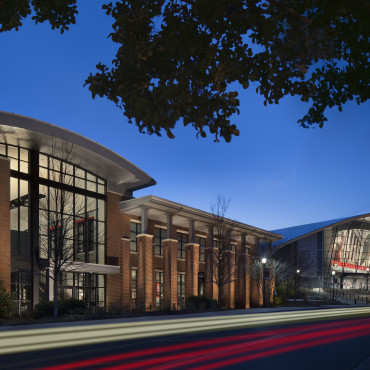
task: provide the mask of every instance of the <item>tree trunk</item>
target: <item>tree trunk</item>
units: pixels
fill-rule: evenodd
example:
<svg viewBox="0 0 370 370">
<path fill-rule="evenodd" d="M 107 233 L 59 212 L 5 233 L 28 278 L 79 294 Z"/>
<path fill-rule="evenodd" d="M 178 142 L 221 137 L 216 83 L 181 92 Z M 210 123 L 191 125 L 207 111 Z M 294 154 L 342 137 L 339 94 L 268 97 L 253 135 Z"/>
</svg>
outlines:
<svg viewBox="0 0 370 370">
<path fill-rule="evenodd" d="M 218 300 L 217 301 L 218 305 L 218 309 L 221 309 L 221 289 L 220 285 L 217 285 L 218 297 L 217 296 Z"/>
<path fill-rule="evenodd" d="M 58 275 L 55 270 L 54 272 L 53 289 L 54 293 L 54 297 L 53 314 L 54 318 L 57 318 L 58 316 L 58 298 L 57 289 Z"/>
</svg>

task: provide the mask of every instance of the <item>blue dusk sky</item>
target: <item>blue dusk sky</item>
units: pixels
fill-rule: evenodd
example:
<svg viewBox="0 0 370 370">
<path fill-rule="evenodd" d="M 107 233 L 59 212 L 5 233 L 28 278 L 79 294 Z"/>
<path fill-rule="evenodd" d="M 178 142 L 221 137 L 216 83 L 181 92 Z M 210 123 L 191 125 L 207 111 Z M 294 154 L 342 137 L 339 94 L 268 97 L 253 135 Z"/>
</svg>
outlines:
<svg viewBox="0 0 370 370">
<path fill-rule="evenodd" d="M 240 136 L 233 138 L 231 143 L 214 143 L 212 136 L 197 139 L 193 128 L 178 126 L 174 132 L 176 139 L 139 134 L 136 125 L 130 125 L 119 109 L 107 99 L 97 98 L 93 100 L 87 87 L 82 87 L 90 72 L 95 72 L 98 61 L 108 64 L 114 57 L 117 46 L 107 37 L 111 30 L 112 20 L 100 9 L 103 2 L 80 0 L 77 23 L 63 34 L 52 30 L 47 23 L 36 26 L 29 18 L 19 30 L 0 34 L 0 110 L 26 115 L 58 125 L 83 135 L 113 150 L 138 166 L 157 181 L 157 185 L 134 193 L 136 197 L 152 194 L 207 211 L 219 192 L 231 200 L 227 217 L 269 230 L 370 212 L 370 102 L 358 106 L 354 103 L 345 104 L 342 114 L 335 109 L 327 113 L 328 120 L 323 129 L 303 129 L 295 122 L 306 113 L 308 106 L 294 98 L 286 98 L 277 105 L 265 107 L 262 98 L 252 90 L 240 91 L 240 115 L 232 118 L 240 130 Z"/>
</svg>

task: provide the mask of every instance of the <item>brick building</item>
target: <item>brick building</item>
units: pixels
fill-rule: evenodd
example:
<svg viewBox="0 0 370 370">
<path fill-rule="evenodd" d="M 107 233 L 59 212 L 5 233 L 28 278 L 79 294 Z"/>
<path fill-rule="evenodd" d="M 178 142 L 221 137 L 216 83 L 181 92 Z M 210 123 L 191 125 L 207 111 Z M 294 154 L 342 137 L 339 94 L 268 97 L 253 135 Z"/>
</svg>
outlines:
<svg viewBox="0 0 370 370">
<path fill-rule="evenodd" d="M 0 111 L 0 278 L 11 293 L 18 313 L 29 312 L 37 302 L 53 298 L 52 280 L 53 256 L 52 246 L 57 238 L 63 240 L 63 250 L 68 249 L 70 253 L 58 280 L 58 294 L 62 297 L 73 297 L 85 300 L 89 306 L 108 310 L 169 308 L 178 309 L 184 306 L 187 297 L 204 295 L 217 300 L 217 269 L 216 258 L 222 258 L 222 271 L 227 271 L 227 277 L 220 286 L 221 302 L 224 307 L 248 307 L 262 304 L 261 292 L 249 277 L 247 266 L 251 258 L 257 255 L 259 242 L 269 245 L 280 238 L 278 234 L 226 219 L 225 224 L 230 231 L 227 244 L 217 232 L 214 215 L 194 208 L 151 195 L 135 198 L 134 191 L 156 184 L 153 179 L 133 164 L 99 144 L 68 130 L 34 119 Z M 68 223 L 70 228 L 60 235 Z"/>
</svg>

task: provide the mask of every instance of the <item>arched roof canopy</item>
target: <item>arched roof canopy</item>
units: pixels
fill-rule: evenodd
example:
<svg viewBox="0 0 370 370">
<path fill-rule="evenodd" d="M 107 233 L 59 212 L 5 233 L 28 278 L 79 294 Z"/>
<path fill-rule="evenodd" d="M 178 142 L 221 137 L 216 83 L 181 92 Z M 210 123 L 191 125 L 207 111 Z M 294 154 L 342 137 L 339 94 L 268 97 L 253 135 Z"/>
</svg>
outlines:
<svg viewBox="0 0 370 370">
<path fill-rule="evenodd" d="M 281 229 L 272 230 L 270 231 L 278 234 L 283 235 L 283 238 L 277 241 L 272 244 L 272 249 L 273 253 L 290 244 L 304 238 L 321 231 L 330 227 L 330 228 L 356 220 L 361 218 L 370 217 L 370 213 L 364 214 L 342 218 L 331 220 L 318 222 L 314 223 L 295 226 Z"/>
<path fill-rule="evenodd" d="M 61 127 L 36 119 L 11 113 L 0 111 L 0 142 L 21 146 L 30 149 L 36 149 L 42 152 L 50 154 L 52 138 L 57 147 L 62 145 L 65 141 L 73 145 L 72 151 L 72 155 L 75 159 L 74 163 L 80 166 L 106 180 L 108 185 L 109 190 L 130 196 L 133 191 L 156 184 L 155 180 L 148 175 L 132 163 L 109 149 L 83 136 Z"/>
</svg>

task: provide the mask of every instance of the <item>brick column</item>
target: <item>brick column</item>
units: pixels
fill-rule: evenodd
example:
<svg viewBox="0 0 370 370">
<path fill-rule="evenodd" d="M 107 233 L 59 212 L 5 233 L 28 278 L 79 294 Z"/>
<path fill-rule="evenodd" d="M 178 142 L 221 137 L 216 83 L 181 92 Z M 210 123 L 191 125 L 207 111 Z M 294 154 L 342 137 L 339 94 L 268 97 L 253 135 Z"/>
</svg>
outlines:
<svg viewBox="0 0 370 370">
<path fill-rule="evenodd" d="M 263 305 L 263 299 L 262 288 L 258 282 L 253 279 L 251 279 L 251 305 L 255 307 L 262 307 Z M 261 281 L 262 283 L 263 276 L 261 276 Z"/>
<path fill-rule="evenodd" d="M 164 262 L 163 285 L 163 307 L 176 310 L 177 308 L 177 240 L 173 239 L 164 239 L 163 242 L 163 258 Z"/>
<path fill-rule="evenodd" d="M 139 310 L 147 310 L 153 308 L 153 297 L 152 293 L 153 287 L 153 235 L 145 234 L 138 234 L 137 237 L 137 255 L 138 259 L 137 274 L 137 306 Z"/>
<path fill-rule="evenodd" d="M 223 258 L 225 262 L 223 267 L 228 270 L 225 273 L 225 282 L 222 287 L 222 292 L 221 296 L 222 300 L 221 305 L 224 307 L 235 308 L 235 277 L 236 279 L 235 272 L 235 252 L 229 250 L 223 251 Z"/>
<path fill-rule="evenodd" d="M 237 294 L 236 301 L 239 308 L 250 308 L 250 299 L 251 301 L 250 292 L 250 285 L 251 283 L 250 278 L 250 274 L 248 270 L 250 265 L 250 256 L 245 253 L 240 253 L 237 257 L 237 283 L 238 281 L 237 290 Z"/>
<path fill-rule="evenodd" d="M 10 294 L 10 286 L 11 276 L 10 272 L 11 260 L 11 251 L 10 228 L 10 160 L 0 156 L 0 278 L 4 283 L 6 289 Z"/>
<path fill-rule="evenodd" d="M 131 306 L 131 275 L 130 252 L 130 238 L 121 238 L 121 250 L 119 263 L 120 265 L 120 273 L 121 295 L 121 307 L 125 310 L 129 310 Z"/>
<path fill-rule="evenodd" d="M 185 246 L 186 255 L 185 270 L 186 274 L 185 281 L 185 298 L 192 296 L 190 295 L 198 296 L 198 283 L 199 261 L 199 244 L 191 243 L 186 243 Z"/>
<path fill-rule="evenodd" d="M 209 297 L 209 298 L 217 300 L 217 292 L 218 294 L 217 285 L 214 283 L 215 279 L 215 269 L 217 269 L 216 260 L 215 262 L 215 257 L 218 252 L 216 248 L 211 248 L 207 247 L 209 248 L 205 248 L 205 296 Z"/>
</svg>

